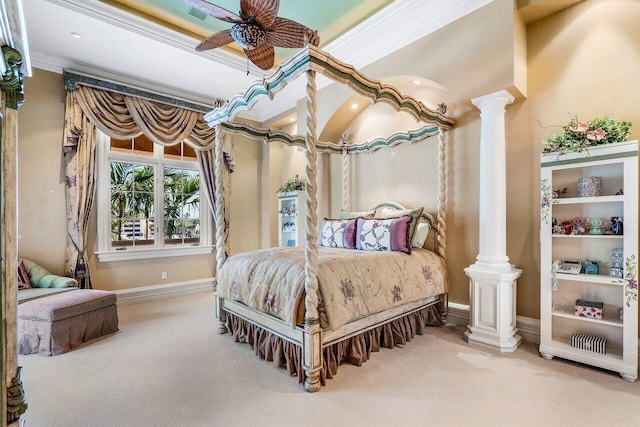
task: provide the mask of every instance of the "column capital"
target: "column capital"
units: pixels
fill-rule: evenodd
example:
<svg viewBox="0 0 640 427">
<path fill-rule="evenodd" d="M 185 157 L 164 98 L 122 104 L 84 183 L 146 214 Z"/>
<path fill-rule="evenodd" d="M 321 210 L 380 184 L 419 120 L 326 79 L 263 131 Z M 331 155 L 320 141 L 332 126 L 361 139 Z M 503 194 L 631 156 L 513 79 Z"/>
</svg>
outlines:
<svg viewBox="0 0 640 427">
<path fill-rule="evenodd" d="M 471 99 L 471 102 L 477 107 L 482 110 L 483 108 L 488 102 L 497 103 L 499 102 L 502 106 L 513 103 L 515 100 L 514 96 L 506 90 L 503 89 L 492 93 Z"/>
<path fill-rule="evenodd" d="M 23 74 L 21 70 L 23 60 L 20 52 L 6 45 L 2 47 L 2 54 L 3 58 L 0 59 L 5 61 L 7 68 L 4 75 L 0 75 L 0 89 L 6 92 L 6 106 L 11 109 L 18 110 L 25 100 L 23 82 L 24 84 Z"/>
</svg>

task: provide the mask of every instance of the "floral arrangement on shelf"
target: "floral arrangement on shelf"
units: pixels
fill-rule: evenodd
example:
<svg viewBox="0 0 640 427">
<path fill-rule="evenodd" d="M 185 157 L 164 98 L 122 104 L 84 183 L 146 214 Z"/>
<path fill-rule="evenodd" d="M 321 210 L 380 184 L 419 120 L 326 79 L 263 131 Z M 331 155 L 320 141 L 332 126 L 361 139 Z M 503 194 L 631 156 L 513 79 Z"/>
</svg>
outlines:
<svg viewBox="0 0 640 427">
<path fill-rule="evenodd" d="M 305 181 L 300 179 L 298 175 L 294 175 L 296 176 L 287 180 L 282 186 L 277 189 L 276 193 L 284 193 L 288 192 L 304 190 L 306 185 Z"/>
<path fill-rule="evenodd" d="M 545 147 L 543 153 L 557 153 L 562 154 L 568 152 L 581 152 L 590 147 L 622 142 L 626 141 L 630 134 L 630 129 L 633 123 L 626 121 L 619 121 L 609 118 L 601 118 L 597 117 L 587 122 L 579 120 L 577 116 L 573 116 L 567 125 L 563 127 L 563 133 L 547 137 L 544 141 Z"/>
</svg>

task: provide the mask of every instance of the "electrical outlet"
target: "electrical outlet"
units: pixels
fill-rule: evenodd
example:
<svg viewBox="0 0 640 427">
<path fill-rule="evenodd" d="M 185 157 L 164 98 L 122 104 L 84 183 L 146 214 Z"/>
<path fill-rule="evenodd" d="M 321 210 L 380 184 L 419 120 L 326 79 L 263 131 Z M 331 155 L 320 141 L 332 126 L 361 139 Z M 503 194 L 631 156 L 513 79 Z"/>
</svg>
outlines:
<svg viewBox="0 0 640 427">
<path fill-rule="evenodd" d="M 167 272 L 162 272 L 161 275 L 161 279 L 166 280 L 168 276 Z"/>
</svg>

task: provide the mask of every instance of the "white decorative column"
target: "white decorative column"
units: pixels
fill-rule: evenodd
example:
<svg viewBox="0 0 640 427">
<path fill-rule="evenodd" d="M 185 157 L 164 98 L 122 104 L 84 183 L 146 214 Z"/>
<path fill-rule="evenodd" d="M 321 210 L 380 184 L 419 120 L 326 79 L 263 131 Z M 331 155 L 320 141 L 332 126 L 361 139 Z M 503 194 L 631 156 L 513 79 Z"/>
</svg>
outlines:
<svg viewBox="0 0 640 427">
<path fill-rule="evenodd" d="M 470 100 L 481 112 L 480 171 L 479 206 L 479 253 L 474 264 L 465 269 L 470 285 L 470 323 L 465 334 L 467 341 L 483 344 L 498 349 L 502 352 L 514 352 L 522 340 L 516 329 L 516 280 L 523 272 L 510 264 L 506 251 L 506 205 L 505 106 L 513 102 L 514 98 L 506 89 Z"/>
</svg>

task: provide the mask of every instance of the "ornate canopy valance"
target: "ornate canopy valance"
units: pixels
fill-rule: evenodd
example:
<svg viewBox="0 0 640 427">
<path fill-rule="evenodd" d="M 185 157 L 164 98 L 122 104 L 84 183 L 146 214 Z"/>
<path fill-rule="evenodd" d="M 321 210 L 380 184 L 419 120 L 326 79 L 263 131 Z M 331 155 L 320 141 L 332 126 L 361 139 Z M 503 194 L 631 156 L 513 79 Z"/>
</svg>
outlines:
<svg viewBox="0 0 640 427">
<path fill-rule="evenodd" d="M 212 128 L 218 125 L 227 132 L 241 134 L 250 138 L 271 141 L 276 141 L 295 146 L 305 146 L 304 136 L 292 136 L 282 131 L 259 128 L 243 123 L 234 122 L 235 117 L 242 111 L 250 109 L 260 99 L 271 99 L 286 86 L 308 71 L 314 71 L 334 81 L 345 84 L 358 93 L 371 99 L 372 103 L 383 102 L 388 104 L 398 111 L 407 113 L 423 124 L 422 128 L 405 132 L 397 132 L 387 137 L 376 138 L 370 141 L 349 145 L 348 152 L 353 153 L 373 151 L 384 146 L 394 145 L 403 142 L 415 142 L 438 133 L 439 129 L 446 130 L 451 129 L 455 123 L 453 119 L 436 110 L 432 110 L 414 97 L 401 94 L 395 87 L 367 77 L 352 66 L 342 62 L 316 47 L 310 45 L 301 50 L 284 63 L 271 75 L 263 80 L 252 85 L 244 93 L 235 96 L 230 101 L 206 114 L 204 118 Z M 342 146 L 336 143 L 318 141 L 316 149 L 320 152 L 343 153 Z"/>
</svg>

